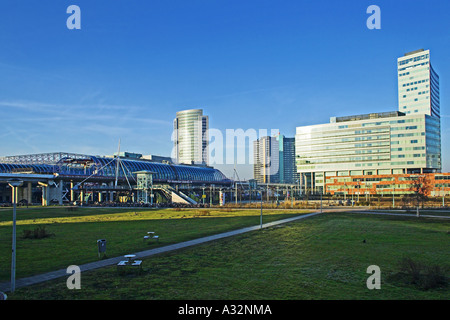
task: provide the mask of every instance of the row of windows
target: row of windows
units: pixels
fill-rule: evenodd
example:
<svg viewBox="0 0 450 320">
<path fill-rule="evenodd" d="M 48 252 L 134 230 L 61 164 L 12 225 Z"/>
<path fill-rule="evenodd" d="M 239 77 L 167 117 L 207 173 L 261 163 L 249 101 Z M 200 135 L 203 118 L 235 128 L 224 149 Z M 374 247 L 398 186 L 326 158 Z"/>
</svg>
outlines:
<svg viewBox="0 0 450 320">
<path fill-rule="evenodd" d="M 382 125 L 388 125 L 388 124 L 392 125 L 405 123 L 418 122 L 423 122 L 423 118 L 416 118 L 412 119 L 403 119 L 390 121 L 386 121 L 371 123 L 366 123 L 362 124 L 363 128 L 365 126 L 372 126 L 377 125 L 375 126 Z"/>
<path fill-rule="evenodd" d="M 403 147 L 397 148 L 392 148 L 391 151 L 393 152 L 406 151 L 425 150 L 425 147 L 423 146 L 419 147 L 411 147 L 401 148 Z"/>
<path fill-rule="evenodd" d="M 424 60 L 429 58 L 429 54 L 425 54 L 417 57 L 407 59 L 400 61 L 399 61 L 398 65 L 402 65 L 407 64 L 410 62 L 418 62 L 416 61 Z"/>
<path fill-rule="evenodd" d="M 338 144 L 326 145 L 312 145 L 300 147 L 299 145 L 297 148 L 298 150 L 302 150 L 302 152 L 326 151 L 331 150 L 353 149 L 358 148 L 370 148 L 375 147 L 390 146 L 390 142 L 388 141 L 381 141 L 377 142 L 363 143 L 350 144 L 342 145 Z"/>
<path fill-rule="evenodd" d="M 427 62 L 422 62 L 424 63 L 419 63 L 414 65 L 402 68 L 399 68 L 398 71 L 403 71 L 410 68 L 414 68 L 420 66 L 424 66 L 430 64 Z"/>
<path fill-rule="evenodd" d="M 338 131 L 333 130 L 316 132 L 311 133 L 307 133 L 305 138 L 301 136 L 303 134 L 297 134 L 298 139 L 310 139 L 308 140 L 315 139 L 321 139 L 340 136 L 349 136 L 365 134 L 386 133 L 390 132 L 388 127 L 380 127 L 378 128 L 369 129 L 351 130 L 336 130 Z"/>
<path fill-rule="evenodd" d="M 408 158 L 415 157 L 415 158 L 423 156 L 424 157 L 427 155 L 425 154 L 401 154 L 397 155 L 392 155 L 391 158 Z"/>
<path fill-rule="evenodd" d="M 415 133 L 399 134 L 393 134 L 392 133 L 391 138 L 400 138 L 404 137 L 419 136 L 425 136 L 425 132 L 417 132 L 419 133 Z"/>
<path fill-rule="evenodd" d="M 402 85 L 404 87 L 416 84 L 419 84 L 424 83 L 429 81 L 428 79 L 424 79 L 424 80 L 415 81 L 415 82 L 406 83 Z"/>
<path fill-rule="evenodd" d="M 321 145 L 322 144 L 330 143 L 341 143 L 350 142 L 363 141 L 378 140 L 389 139 L 389 135 L 387 133 L 386 135 L 370 136 L 353 137 L 334 139 L 326 139 L 320 140 Z M 297 147 L 307 146 L 314 142 L 310 141 L 312 140 L 307 140 L 303 141 L 298 141 L 296 144 Z"/>
<path fill-rule="evenodd" d="M 423 126 L 419 126 L 415 125 L 417 126 L 413 126 L 399 127 L 395 127 L 391 128 L 391 131 L 406 130 L 415 130 L 419 128 L 419 129 L 423 129 Z"/>
<path fill-rule="evenodd" d="M 324 157 L 338 156 L 353 155 L 366 154 L 370 154 L 389 153 L 391 148 L 387 147 L 386 148 L 380 149 L 355 149 L 339 150 L 335 151 L 315 152 L 306 152 L 302 151 L 301 154 L 296 158 L 300 159 Z"/>
<path fill-rule="evenodd" d="M 386 155 L 372 156 L 365 156 L 351 157 L 335 158 L 331 159 L 329 158 L 317 159 L 303 160 L 297 161 L 298 166 L 299 165 L 309 164 L 330 163 L 335 163 L 354 162 L 367 161 L 386 160 L 390 160 L 390 156 L 391 155 L 387 154 Z"/>
</svg>

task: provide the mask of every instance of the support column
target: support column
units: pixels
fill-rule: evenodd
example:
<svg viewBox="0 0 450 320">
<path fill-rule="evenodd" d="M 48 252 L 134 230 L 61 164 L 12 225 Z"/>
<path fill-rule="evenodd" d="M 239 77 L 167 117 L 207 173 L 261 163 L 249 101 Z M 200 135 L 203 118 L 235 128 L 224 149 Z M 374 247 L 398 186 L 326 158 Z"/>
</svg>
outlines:
<svg viewBox="0 0 450 320">
<path fill-rule="evenodd" d="M 49 190 L 49 186 L 42 186 L 42 206 L 48 206 Z"/>
<path fill-rule="evenodd" d="M 22 187 L 18 187 L 16 188 L 17 194 L 16 203 L 18 203 L 22 198 L 23 200 L 23 196 L 24 190 Z"/>
<path fill-rule="evenodd" d="M 32 184 L 33 183 L 29 182 L 27 184 L 27 199 L 26 199 L 28 204 L 31 204 L 32 202 Z"/>
<path fill-rule="evenodd" d="M 102 198 L 103 195 L 101 191 L 98 193 L 98 201 L 100 204 L 103 200 L 103 196 Z"/>
<path fill-rule="evenodd" d="M 71 204 L 75 201 L 74 196 L 74 189 L 73 191 L 74 184 L 72 180 L 70 183 L 70 200 Z"/>
<path fill-rule="evenodd" d="M 114 200 L 114 192 L 112 191 L 110 191 L 109 196 L 109 201 L 113 202 Z M 113 187 L 114 185 L 114 183 L 112 182 L 110 182 L 110 187 Z"/>
<path fill-rule="evenodd" d="M 59 205 L 63 205 L 63 180 L 60 180 L 58 186 L 58 192 L 57 197 L 58 195 L 58 201 Z"/>
<path fill-rule="evenodd" d="M 81 199 L 80 201 L 81 207 L 84 203 L 84 186 L 82 183 L 80 186 L 80 197 Z"/>
</svg>

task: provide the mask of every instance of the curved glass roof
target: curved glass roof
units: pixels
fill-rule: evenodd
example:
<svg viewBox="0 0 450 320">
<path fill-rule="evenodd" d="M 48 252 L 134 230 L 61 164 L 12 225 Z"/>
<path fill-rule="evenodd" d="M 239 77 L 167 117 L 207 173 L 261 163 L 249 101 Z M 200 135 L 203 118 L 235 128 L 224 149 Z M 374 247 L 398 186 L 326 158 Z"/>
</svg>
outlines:
<svg viewBox="0 0 450 320">
<path fill-rule="evenodd" d="M 120 159 L 120 165 L 118 169 L 118 174 L 119 178 L 135 179 L 135 172 L 140 171 L 150 171 L 154 173 L 153 178 L 155 182 L 164 182 L 217 183 L 229 183 L 230 181 L 223 173 L 216 169 L 208 167 L 200 167 L 185 165 L 178 165 L 136 160 Z M 9 173 L 22 169 L 32 169 L 35 173 L 48 174 L 58 173 L 60 175 L 87 177 L 91 175 L 95 177 L 116 177 L 117 161 L 113 158 L 103 158 L 91 156 L 85 159 L 80 159 L 62 158 L 56 165 L 42 164 L 12 164 L 0 163 L 0 172 Z"/>
<path fill-rule="evenodd" d="M 52 165 L 40 164 L 18 164 L 0 163 L 0 172 L 3 173 L 10 173 L 22 171 L 29 169 L 31 169 L 34 173 L 41 174 L 53 174 L 54 172 L 54 166 Z"/>
</svg>

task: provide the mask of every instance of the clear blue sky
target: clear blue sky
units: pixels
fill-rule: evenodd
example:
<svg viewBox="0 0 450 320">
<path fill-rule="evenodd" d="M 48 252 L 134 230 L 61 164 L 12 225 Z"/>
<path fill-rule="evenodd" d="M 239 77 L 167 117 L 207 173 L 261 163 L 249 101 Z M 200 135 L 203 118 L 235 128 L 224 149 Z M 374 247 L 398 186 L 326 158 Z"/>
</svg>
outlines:
<svg viewBox="0 0 450 320">
<path fill-rule="evenodd" d="M 278 129 L 287 136 L 294 136 L 296 126 L 324 123 L 334 116 L 397 110 L 397 85 L 396 58 L 407 52 L 422 48 L 431 50 L 432 64 L 440 76 L 442 129 L 443 170 L 450 171 L 449 125 L 450 67 L 450 1 L 382 0 L 314 1 L 288 0 L 115 0 L 51 0 L 29 1 L 3 0 L 0 4 L 0 110 L 1 117 L 0 155 L 22 154 L 61 151 L 94 154 L 113 154 L 120 138 L 123 151 L 151 154 L 170 155 L 172 124 L 176 111 L 189 108 L 202 108 L 210 118 L 210 127 L 218 129 Z M 67 30 L 67 7 L 73 3 L 81 8 L 81 30 Z M 381 30 L 368 30 L 366 8 L 373 3 L 381 8 Z"/>
</svg>

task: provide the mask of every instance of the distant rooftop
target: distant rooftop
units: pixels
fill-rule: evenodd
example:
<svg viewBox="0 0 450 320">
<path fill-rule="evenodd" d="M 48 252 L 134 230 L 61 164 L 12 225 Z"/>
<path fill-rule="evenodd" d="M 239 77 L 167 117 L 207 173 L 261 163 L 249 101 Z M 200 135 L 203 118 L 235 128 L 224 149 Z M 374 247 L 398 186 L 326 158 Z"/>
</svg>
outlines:
<svg viewBox="0 0 450 320">
<path fill-rule="evenodd" d="M 397 111 L 389 111 L 391 112 L 373 113 L 367 114 L 357 115 L 338 117 L 331 117 L 330 119 L 330 123 L 335 123 L 351 121 L 363 120 L 372 119 L 385 118 L 394 117 L 405 116 L 405 113 Z"/>
<path fill-rule="evenodd" d="M 404 54 L 404 56 L 408 56 L 411 55 L 421 52 L 425 51 L 423 50 L 425 49 L 420 49 L 418 50 L 417 50 L 407 53 Z"/>
</svg>

